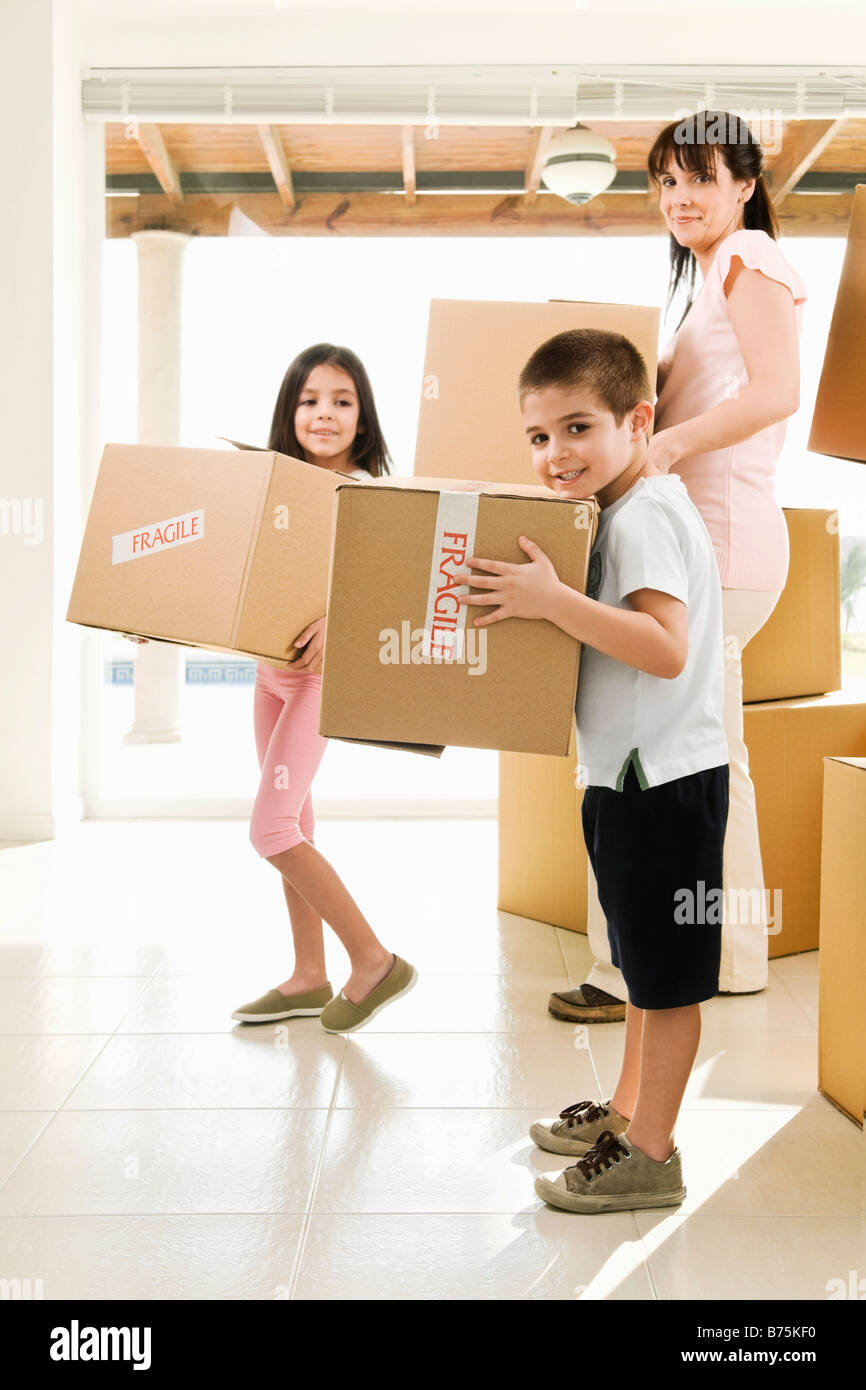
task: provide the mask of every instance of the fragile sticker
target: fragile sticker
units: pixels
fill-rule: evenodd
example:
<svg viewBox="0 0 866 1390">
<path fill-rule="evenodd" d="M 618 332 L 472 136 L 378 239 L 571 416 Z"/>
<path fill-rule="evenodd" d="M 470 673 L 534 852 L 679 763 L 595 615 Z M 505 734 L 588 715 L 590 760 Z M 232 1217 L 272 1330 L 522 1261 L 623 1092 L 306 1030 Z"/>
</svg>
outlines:
<svg viewBox="0 0 866 1390">
<path fill-rule="evenodd" d="M 432 659 L 446 661 L 460 660 L 465 636 L 466 607 L 457 602 L 458 595 L 469 593 L 469 584 L 455 577 L 455 572 L 464 569 L 474 550 L 479 494 L 447 490 L 439 494 L 424 632 L 424 653 Z"/>
<path fill-rule="evenodd" d="M 112 564 L 120 564 L 142 556 L 203 539 L 204 535 L 204 509 L 202 508 L 120 534 L 112 536 Z"/>
</svg>

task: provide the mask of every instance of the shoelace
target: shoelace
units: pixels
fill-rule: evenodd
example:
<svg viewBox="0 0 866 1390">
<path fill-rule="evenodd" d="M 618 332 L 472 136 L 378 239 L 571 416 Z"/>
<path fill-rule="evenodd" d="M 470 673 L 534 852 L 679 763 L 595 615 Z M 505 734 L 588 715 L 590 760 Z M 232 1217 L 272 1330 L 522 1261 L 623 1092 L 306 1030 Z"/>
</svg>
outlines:
<svg viewBox="0 0 866 1390">
<path fill-rule="evenodd" d="M 588 1123 L 600 1117 L 607 1117 L 609 1113 L 608 1107 L 603 1104 L 592 1101 L 580 1101 L 566 1108 L 559 1113 L 559 1118 L 565 1120 L 569 1128 Z"/>
<path fill-rule="evenodd" d="M 573 1167 L 577 1168 L 587 1181 L 592 1181 L 594 1176 L 599 1176 L 604 1171 L 609 1170 L 614 1162 L 621 1163 L 621 1156 L 630 1157 L 630 1152 L 611 1131 L 605 1130 L 592 1148 Z"/>
</svg>

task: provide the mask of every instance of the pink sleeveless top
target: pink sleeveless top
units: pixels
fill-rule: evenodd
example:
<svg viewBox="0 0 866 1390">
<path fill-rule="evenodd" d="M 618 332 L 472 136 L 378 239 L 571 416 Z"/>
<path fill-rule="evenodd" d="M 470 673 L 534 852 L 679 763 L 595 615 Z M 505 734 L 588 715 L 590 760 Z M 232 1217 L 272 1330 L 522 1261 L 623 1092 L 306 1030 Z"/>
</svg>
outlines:
<svg viewBox="0 0 866 1390">
<path fill-rule="evenodd" d="M 775 466 L 787 432 L 784 420 L 733 446 L 689 457 L 670 468 L 682 478 L 710 533 L 724 587 L 773 591 L 784 587 L 789 559 L 787 525 L 774 493 Z M 789 266 L 776 241 L 763 231 L 742 229 L 730 234 L 721 244 L 685 320 L 666 348 L 659 365 L 671 364 L 656 406 L 656 431 L 693 419 L 727 398 L 735 397 L 749 378 L 728 313 L 724 285 L 734 255 L 751 268 L 787 286 L 795 301 L 798 336 L 806 290 L 800 276 Z"/>
</svg>

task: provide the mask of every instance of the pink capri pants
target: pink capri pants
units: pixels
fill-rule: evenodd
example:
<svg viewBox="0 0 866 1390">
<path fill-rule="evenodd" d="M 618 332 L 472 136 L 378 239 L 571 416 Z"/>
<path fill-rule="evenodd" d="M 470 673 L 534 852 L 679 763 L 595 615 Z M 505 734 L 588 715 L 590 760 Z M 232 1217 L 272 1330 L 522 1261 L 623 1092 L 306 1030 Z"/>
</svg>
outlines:
<svg viewBox="0 0 866 1390">
<path fill-rule="evenodd" d="M 261 780 L 250 823 L 250 840 L 260 856 L 269 858 L 305 841 L 312 843 L 314 826 L 310 787 L 327 746 L 327 740 L 318 733 L 322 674 L 276 668 L 258 663 L 254 697 L 254 728 Z"/>
</svg>

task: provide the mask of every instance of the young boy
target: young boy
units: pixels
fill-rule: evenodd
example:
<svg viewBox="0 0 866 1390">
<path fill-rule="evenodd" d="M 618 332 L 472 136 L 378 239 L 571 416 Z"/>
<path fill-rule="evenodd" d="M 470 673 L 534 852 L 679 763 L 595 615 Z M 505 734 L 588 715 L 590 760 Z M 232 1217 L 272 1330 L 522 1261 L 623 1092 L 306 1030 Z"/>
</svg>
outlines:
<svg viewBox="0 0 866 1390">
<path fill-rule="evenodd" d="M 544 1149 L 580 1158 L 556 1178 L 538 1177 L 536 1193 L 552 1206 L 586 1213 L 677 1205 L 686 1195 L 673 1131 L 700 1038 L 700 1003 L 717 992 L 721 933 L 717 903 L 721 902 L 723 844 L 728 805 L 728 752 L 723 724 L 723 635 L 720 581 L 710 537 L 679 476 L 661 472 L 648 461 L 647 431 L 654 416 L 645 364 L 630 340 L 606 331 L 576 330 L 558 334 L 537 348 L 519 379 L 520 402 L 536 475 L 559 497 L 581 499 L 594 495 L 600 506 L 598 535 L 591 556 L 587 596 L 566 587 L 536 543 L 519 538 L 530 563 L 512 564 L 471 557 L 471 584 L 488 592 L 462 598 L 467 605 L 499 605 L 494 613 L 474 620 L 477 627 L 512 617 L 547 619 L 583 643 L 577 701 L 578 784 L 584 785 L 582 828 L 607 923 L 613 962 L 621 968 L 628 988 L 624 1061 L 613 1096 L 605 1102 L 581 1101 L 531 1127 L 531 1138 Z"/>
</svg>

